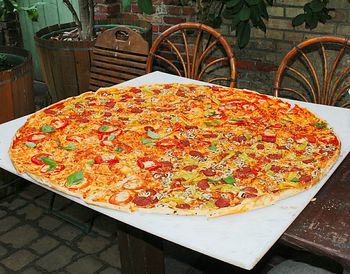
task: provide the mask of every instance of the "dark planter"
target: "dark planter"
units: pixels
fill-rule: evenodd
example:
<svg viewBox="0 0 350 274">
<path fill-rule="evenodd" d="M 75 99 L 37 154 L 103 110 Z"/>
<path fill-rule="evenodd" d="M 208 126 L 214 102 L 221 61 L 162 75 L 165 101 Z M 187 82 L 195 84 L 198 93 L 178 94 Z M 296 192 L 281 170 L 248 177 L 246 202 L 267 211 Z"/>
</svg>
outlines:
<svg viewBox="0 0 350 274">
<path fill-rule="evenodd" d="M 0 47 L 0 53 L 6 54 L 8 61 L 15 66 L 10 69 L 0 71 L 0 96 L 1 100 L 0 115 L 0 123 L 1 123 L 26 115 L 34 111 L 33 88 L 33 75 L 32 58 L 30 52 L 23 49 L 12 47 Z"/>
<path fill-rule="evenodd" d="M 48 86 L 51 97 L 53 102 L 61 100 L 65 98 L 78 95 L 88 90 L 89 86 L 90 66 L 90 60 L 93 47 L 95 41 L 60 41 L 48 39 L 53 35 L 65 31 L 70 30 L 74 28 L 74 23 L 66 23 L 68 24 L 56 25 L 47 27 L 39 31 L 35 35 L 35 39 L 40 65 L 44 79 Z M 109 20 L 107 21 L 101 21 L 97 22 L 96 28 L 101 29 L 114 27 L 120 25 L 133 26 L 140 29 L 142 34 L 150 43 L 152 38 L 151 25 L 146 22 L 136 21 L 128 22 L 130 21 Z"/>
</svg>

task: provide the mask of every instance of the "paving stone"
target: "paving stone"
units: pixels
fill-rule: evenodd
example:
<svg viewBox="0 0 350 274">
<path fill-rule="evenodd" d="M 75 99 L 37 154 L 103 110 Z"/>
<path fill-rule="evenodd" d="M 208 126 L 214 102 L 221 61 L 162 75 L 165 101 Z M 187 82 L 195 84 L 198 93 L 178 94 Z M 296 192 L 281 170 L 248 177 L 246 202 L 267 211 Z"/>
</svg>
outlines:
<svg viewBox="0 0 350 274">
<path fill-rule="evenodd" d="M 0 210 L 0 218 L 1 218 L 7 215 L 8 213 L 8 211 L 2 210 Z"/>
<path fill-rule="evenodd" d="M 59 195 L 56 195 L 53 208 L 57 210 L 63 210 L 61 209 L 66 208 L 73 205 L 75 203 L 70 200 L 66 198 Z"/>
<path fill-rule="evenodd" d="M 101 259 L 112 266 L 119 268 L 121 268 L 121 264 L 120 257 L 119 249 L 118 245 L 115 244 L 106 250 L 102 252 L 101 251 L 100 257 Z"/>
<path fill-rule="evenodd" d="M 34 267 L 30 267 L 21 271 L 21 274 L 43 274 L 45 273 L 39 270 Z"/>
<path fill-rule="evenodd" d="M 37 253 L 42 254 L 46 253 L 54 248 L 58 245 L 59 245 L 59 242 L 53 238 L 49 236 L 46 235 L 41 238 L 35 241 L 31 246 L 31 248 L 37 252 Z"/>
<path fill-rule="evenodd" d="M 109 267 L 99 273 L 100 274 L 121 274 L 121 271 L 120 270 L 116 268 Z"/>
<path fill-rule="evenodd" d="M 84 252 L 89 254 L 98 252 L 105 248 L 110 242 L 100 236 L 96 236 L 94 237 L 90 235 L 85 235 L 78 243 L 78 247 Z"/>
<path fill-rule="evenodd" d="M 50 203 L 53 193 L 49 191 L 45 191 L 47 192 L 45 193 L 39 197 L 35 199 L 35 203 L 38 205 L 43 207 L 49 209 Z"/>
<path fill-rule="evenodd" d="M 117 232 L 117 229 L 118 221 L 107 216 L 100 214 L 98 214 L 94 222 L 93 228 L 93 232 L 94 231 L 103 236 L 108 237 L 114 236 Z"/>
<path fill-rule="evenodd" d="M 8 251 L 7 250 L 3 245 L 0 245 L 0 257 L 1 257 L 7 254 Z"/>
<path fill-rule="evenodd" d="M 25 219 L 30 220 L 34 220 L 39 218 L 44 212 L 44 210 L 43 209 L 32 204 L 30 204 L 26 206 L 25 207 L 18 210 L 17 209 L 17 214 L 20 215 L 25 215 Z"/>
<path fill-rule="evenodd" d="M 88 223 L 93 213 L 94 212 L 90 209 L 79 204 L 75 203 L 72 204 L 72 205 L 62 210 L 62 213 L 77 221 L 77 222 L 84 223 L 82 224 Z"/>
<path fill-rule="evenodd" d="M 77 237 L 83 234 L 83 232 L 77 228 L 72 225 L 68 224 L 65 224 L 65 225 L 61 227 L 53 233 L 56 235 L 61 238 L 68 241 L 71 241 Z"/>
<path fill-rule="evenodd" d="M 49 272 L 55 271 L 69 264 L 76 253 L 76 252 L 66 246 L 61 246 L 56 249 L 52 251 L 45 256 L 39 259 L 36 263 L 39 266 Z"/>
<path fill-rule="evenodd" d="M 73 263 L 66 267 L 66 271 L 70 272 L 68 273 L 79 274 L 94 273 L 99 269 L 102 267 L 102 263 L 91 256 L 86 256 L 82 258 L 81 258 L 77 261 Z"/>
<path fill-rule="evenodd" d="M 27 250 L 19 250 L 8 257 L 2 260 L 2 263 L 8 268 L 14 271 L 17 271 L 21 269 L 33 261 L 36 257 L 33 253 Z"/>
<path fill-rule="evenodd" d="M 45 193 L 46 193 L 49 191 L 45 189 L 34 184 L 29 184 L 25 189 L 20 192 L 19 196 L 30 200 L 34 200 Z"/>
<path fill-rule="evenodd" d="M 11 244 L 14 248 L 18 248 L 23 247 L 38 237 L 39 235 L 36 229 L 28 225 L 24 225 L 11 230 L 4 234 L 0 236 L 0 241 L 1 241 L 7 244 Z"/>
<path fill-rule="evenodd" d="M 27 202 L 26 200 L 20 198 L 16 198 L 12 200 L 11 200 L 7 202 L 6 201 L 7 207 L 10 211 L 11 211 L 15 210 L 20 207 L 24 206 Z"/>
<path fill-rule="evenodd" d="M 64 223 L 59 219 L 56 217 L 48 216 L 44 216 L 44 217 L 40 219 L 38 223 L 40 227 L 41 227 L 50 231 L 54 230 L 55 229 Z"/>
<path fill-rule="evenodd" d="M 17 218 L 13 216 L 9 216 L 5 218 L 0 220 L 0 232 L 4 232 L 7 231 L 14 226 L 20 222 L 21 221 Z"/>
</svg>

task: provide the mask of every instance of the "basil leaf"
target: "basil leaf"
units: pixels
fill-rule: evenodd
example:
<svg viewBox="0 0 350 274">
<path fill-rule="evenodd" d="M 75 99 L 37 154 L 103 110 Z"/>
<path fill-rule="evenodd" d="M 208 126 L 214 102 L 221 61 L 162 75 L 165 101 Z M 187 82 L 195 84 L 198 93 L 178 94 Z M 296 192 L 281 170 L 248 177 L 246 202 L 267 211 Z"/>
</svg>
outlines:
<svg viewBox="0 0 350 274">
<path fill-rule="evenodd" d="M 162 137 L 160 135 L 150 130 L 147 131 L 147 136 L 153 139 L 159 139 Z"/>
<path fill-rule="evenodd" d="M 121 152 L 125 150 L 124 149 L 120 147 L 118 147 L 114 150 L 117 152 Z"/>
<path fill-rule="evenodd" d="M 204 117 L 209 117 L 214 115 L 217 113 L 214 111 L 207 113 L 204 114 Z"/>
<path fill-rule="evenodd" d="M 104 125 L 102 126 L 98 129 L 100 132 L 104 132 L 108 131 L 109 127 L 110 126 Z"/>
<path fill-rule="evenodd" d="M 291 179 L 291 182 L 299 182 L 300 181 L 299 178 L 295 177 Z"/>
<path fill-rule="evenodd" d="M 87 163 L 91 165 L 95 163 L 95 161 L 93 160 L 89 160 Z"/>
<path fill-rule="evenodd" d="M 45 124 L 44 123 L 41 129 L 42 132 L 47 133 L 51 133 L 55 131 L 55 128 L 49 125 Z"/>
<path fill-rule="evenodd" d="M 147 145 L 153 145 L 151 146 L 155 145 L 152 140 L 146 138 L 142 138 L 141 141 L 142 144 Z"/>
<path fill-rule="evenodd" d="M 213 144 L 212 143 L 209 147 L 209 150 L 213 152 L 216 152 L 217 151 L 217 147 Z"/>
<path fill-rule="evenodd" d="M 222 180 L 228 184 L 234 185 L 235 181 L 234 177 L 230 176 L 226 176 L 228 177 L 222 178 L 224 179 Z"/>
<path fill-rule="evenodd" d="M 28 147 L 32 148 L 36 147 L 36 144 L 32 142 L 25 142 L 25 145 Z"/>
<path fill-rule="evenodd" d="M 43 162 L 48 165 L 53 166 L 57 166 L 57 163 L 53 160 L 47 157 L 43 156 L 39 157 L 38 156 L 38 160 L 39 160 Z"/>
<path fill-rule="evenodd" d="M 67 177 L 66 183 L 68 186 L 72 186 L 84 180 L 84 175 L 83 170 L 79 170 L 79 171 L 73 173 Z"/>
<path fill-rule="evenodd" d="M 239 118 L 237 119 L 230 119 L 230 121 L 239 122 L 241 122 L 245 119 L 243 118 Z"/>
<path fill-rule="evenodd" d="M 221 124 L 221 122 L 217 120 L 213 120 L 213 124 L 214 123 L 217 125 Z"/>
<path fill-rule="evenodd" d="M 61 147 L 64 149 L 69 151 L 73 150 L 77 149 L 76 148 L 75 144 L 71 143 L 70 142 L 67 146 Z"/>
<path fill-rule="evenodd" d="M 116 134 L 115 133 L 111 133 L 108 137 L 108 139 L 106 140 L 110 141 L 114 140 L 116 136 Z"/>
<path fill-rule="evenodd" d="M 327 125 L 327 123 L 322 123 L 314 122 L 316 123 L 312 123 L 318 128 L 321 129 L 326 127 Z"/>
<path fill-rule="evenodd" d="M 212 126 L 212 123 L 207 121 L 205 121 L 204 124 L 208 126 Z"/>
</svg>

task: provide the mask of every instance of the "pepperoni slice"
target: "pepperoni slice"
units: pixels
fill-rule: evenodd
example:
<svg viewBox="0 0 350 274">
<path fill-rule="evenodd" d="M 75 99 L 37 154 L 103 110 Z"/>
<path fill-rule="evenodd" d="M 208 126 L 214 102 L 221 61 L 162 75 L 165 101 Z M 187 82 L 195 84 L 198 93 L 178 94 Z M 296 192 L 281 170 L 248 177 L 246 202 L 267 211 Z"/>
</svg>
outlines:
<svg viewBox="0 0 350 274">
<path fill-rule="evenodd" d="M 312 159 L 309 159 L 301 161 L 306 164 L 312 163 L 314 160 Z"/>
<path fill-rule="evenodd" d="M 277 160 L 282 158 L 282 154 L 268 154 L 267 158 L 268 157 L 270 159 Z"/>
<path fill-rule="evenodd" d="M 136 93 L 140 93 L 141 91 L 141 89 L 134 87 L 132 87 L 129 91 L 136 94 Z"/>
<path fill-rule="evenodd" d="M 275 143 L 276 141 L 276 136 L 268 135 L 263 135 L 262 137 L 262 141 L 266 142 Z"/>
<path fill-rule="evenodd" d="M 196 165 L 188 165 L 190 166 L 186 166 L 183 168 L 186 172 L 187 171 L 191 172 L 199 166 Z"/>
<path fill-rule="evenodd" d="M 198 129 L 198 126 L 190 125 L 186 125 L 185 128 L 187 130 L 194 129 Z"/>
<path fill-rule="evenodd" d="M 282 168 L 278 166 L 274 165 L 272 165 L 270 169 L 274 172 L 278 172 L 282 170 Z"/>
<path fill-rule="evenodd" d="M 160 161 L 159 163 L 161 164 L 163 171 L 167 172 L 172 170 L 173 168 L 173 164 L 169 161 Z"/>
<path fill-rule="evenodd" d="M 189 154 L 194 157 L 203 157 L 204 156 L 201 152 L 197 151 L 190 151 Z"/>
<path fill-rule="evenodd" d="M 262 144 L 257 144 L 256 148 L 262 150 L 260 149 L 264 149 L 266 147 Z"/>
<path fill-rule="evenodd" d="M 244 193 L 245 192 L 254 193 L 258 193 L 257 189 L 253 187 L 247 187 L 243 188 Z"/>
<path fill-rule="evenodd" d="M 116 102 L 114 101 L 110 101 L 106 102 L 105 106 L 108 108 L 113 108 L 115 106 Z"/>
<path fill-rule="evenodd" d="M 203 137 L 208 138 L 214 138 L 218 137 L 218 135 L 213 133 L 208 134 L 210 133 L 206 134 L 203 134 Z"/>
<path fill-rule="evenodd" d="M 237 136 L 233 137 L 233 140 L 236 142 L 240 143 L 245 141 L 248 139 L 243 135 L 239 135 L 241 136 Z"/>
<path fill-rule="evenodd" d="M 229 206 L 230 204 L 230 200 L 228 198 L 224 198 L 220 197 L 222 198 L 217 199 L 215 203 L 216 206 L 220 208 L 224 208 Z"/>
<path fill-rule="evenodd" d="M 111 112 L 105 112 L 104 115 L 105 117 L 109 117 L 113 115 L 112 114 Z"/>
<path fill-rule="evenodd" d="M 144 111 L 140 108 L 134 107 L 135 108 L 131 108 L 130 112 L 133 113 L 141 113 Z"/>
<path fill-rule="evenodd" d="M 176 94 L 177 96 L 181 97 L 185 97 L 185 92 L 181 90 L 178 90 Z"/>
<path fill-rule="evenodd" d="M 303 175 L 299 178 L 300 182 L 306 183 L 311 181 L 312 180 L 312 176 L 308 175 Z"/>
<path fill-rule="evenodd" d="M 138 206 L 144 207 L 149 205 L 152 204 L 152 198 L 150 196 L 146 197 L 143 197 L 137 196 L 133 199 L 133 203 L 137 205 Z"/>
<path fill-rule="evenodd" d="M 182 139 L 184 140 L 180 140 L 178 146 L 179 148 L 183 148 L 189 146 L 190 146 L 190 141 L 186 139 Z"/>
<path fill-rule="evenodd" d="M 161 91 L 158 89 L 154 89 L 156 90 L 152 90 L 152 92 L 158 95 L 158 93 L 159 95 Z"/>
<path fill-rule="evenodd" d="M 185 203 L 181 204 L 178 204 L 176 207 L 176 208 L 181 209 L 190 209 L 191 207 L 189 204 Z"/>
<path fill-rule="evenodd" d="M 204 179 L 200 180 L 197 184 L 197 187 L 202 190 L 205 190 L 210 187 L 208 180 Z"/>
<path fill-rule="evenodd" d="M 160 147 L 167 148 L 171 148 L 176 147 L 179 143 L 179 141 L 175 139 L 169 139 L 165 138 L 167 139 L 163 139 L 156 142 L 156 145 Z"/>
<path fill-rule="evenodd" d="M 215 176 L 216 174 L 216 173 L 213 169 L 209 168 L 208 169 L 202 170 L 202 173 L 206 176 Z"/>
</svg>

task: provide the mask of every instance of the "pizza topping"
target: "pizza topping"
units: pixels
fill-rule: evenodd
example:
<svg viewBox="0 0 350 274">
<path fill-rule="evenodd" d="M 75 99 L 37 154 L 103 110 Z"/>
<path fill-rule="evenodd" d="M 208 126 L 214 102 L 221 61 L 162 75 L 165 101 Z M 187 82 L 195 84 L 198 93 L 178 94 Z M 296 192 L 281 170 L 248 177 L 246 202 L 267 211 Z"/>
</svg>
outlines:
<svg viewBox="0 0 350 274">
<path fill-rule="evenodd" d="M 189 209 L 192 207 L 190 205 L 186 203 L 184 203 L 176 205 L 176 208 L 181 209 Z"/>
<path fill-rule="evenodd" d="M 190 172 L 196 169 L 197 168 L 199 167 L 196 165 L 187 165 L 189 166 L 185 166 L 183 169 L 186 171 L 189 171 Z"/>
<path fill-rule="evenodd" d="M 25 142 L 25 145 L 28 147 L 32 148 L 36 147 L 36 144 L 33 142 Z"/>
<path fill-rule="evenodd" d="M 45 134 L 41 133 L 37 133 L 33 134 L 30 134 L 32 135 L 28 136 L 27 140 L 30 142 L 36 143 L 37 142 L 43 140 L 46 136 Z"/>
<path fill-rule="evenodd" d="M 121 192 L 114 193 L 109 199 L 109 203 L 117 205 L 122 205 L 126 204 L 132 200 L 132 197 L 128 191 L 119 191 Z"/>
<path fill-rule="evenodd" d="M 256 147 L 257 149 L 262 150 L 266 147 L 262 144 L 258 144 Z"/>
<path fill-rule="evenodd" d="M 311 181 L 312 180 L 312 176 L 308 175 L 303 175 L 299 178 L 300 182 L 301 182 L 305 183 Z"/>
<path fill-rule="evenodd" d="M 215 176 L 216 174 L 216 173 L 213 169 L 209 168 L 208 169 L 202 170 L 202 173 L 206 176 Z"/>
<path fill-rule="evenodd" d="M 317 122 L 313 123 L 314 126 L 319 129 L 322 129 L 327 127 L 327 123 L 322 123 Z"/>
<path fill-rule="evenodd" d="M 189 154 L 194 157 L 198 157 L 203 158 L 204 156 L 201 152 L 197 151 L 190 151 Z"/>
<path fill-rule="evenodd" d="M 66 119 L 54 119 L 53 121 L 52 119 L 51 125 L 54 129 L 59 130 L 65 128 L 68 124 L 68 120 Z"/>
<path fill-rule="evenodd" d="M 41 129 L 42 132 L 47 133 L 51 133 L 55 131 L 55 128 L 49 125 L 45 124 L 44 124 Z"/>
<path fill-rule="evenodd" d="M 82 169 L 71 174 L 67 177 L 66 183 L 68 187 L 73 187 L 77 185 L 82 183 L 85 179 L 86 180 L 84 177 L 84 173 Z"/>
<path fill-rule="evenodd" d="M 273 154 L 269 154 L 267 155 L 268 157 L 269 158 L 273 160 L 277 160 L 282 158 L 282 154 L 278 154 L 277 153 Z"/>
<path fill-rule="evenodd" d="M 31 159 L 32 163 L 33 163 L 37 165 L 43 165 L 44 163 L 42 159 L 42 157 L 49 157 L 50 155 L 46 153 L 39 153 L 41 154 L 37 154 L 33 156 L 32 157 Z"/>
<path fill-rule="evenodd" d="M 167 139 L 163 139 L 156 142 L 156 145 L 160 147 L 167 148 L 173 148 L 177 146 L 178 146 L 179 142 L 178 140 L 174 139 L 169 139 L 165 138 Z"/>
<path fill-rule="evenodd" d="M 130 111 L 132 113 L 141 113 L 144 111 L 140 108 L 134 107 L 135 108 L 131 108 Z"/>
<path fill-rule="evenodd" d="M 149 197 L 136 196 L 133 200 L 133 203 L 137 205 L 138 206 L 139 206 L 143 207 L 148 206 L 152 204 L 152 199 L 149 195 Z"/>
<path fill-rule="evenodd" d="M 201 190 L 205 190 L 210 187 L 208 180 L 204 179 L 200 180 L 197 184 L 197 187 L 201 189 Z"/>
<path fill-rule="evenodd" d="M 141 189 L 143 187 L 143 183 L 140 178 L 133 177 L 129 177 L 128 179 L 127 177 L 127 180 L 123 185 L 124 188 L 130 190 L 134 190 Z"/>
<path fill-rule="evenodd" d="M 216 200 L 215 205 L 220 208 L 228 207 L 230 204 L 230 200 L 231 199 L 225 198 L 220 197 L 220 198 Z"/>
<path fill-rule="evenodd" d="M 153 160 L 152 158 L 146 157 L 142 157 L 137 160 L 137 164 L 140 168 L 149 170 L 150 171 L 154 171 L 162 167 L 162 164 L 157 161 Z"/>
<path fill-rule="evenodd" d="M 151 138 L 152 139 L 160 139 L 161 137 L 160 135 L 149 129 L 148 128 L 147 135 L 147 136 Z"/>
</svg>

